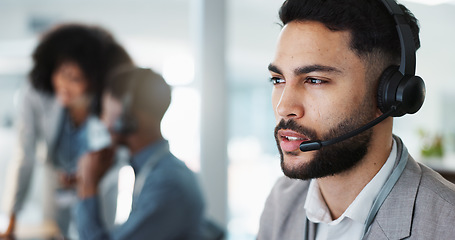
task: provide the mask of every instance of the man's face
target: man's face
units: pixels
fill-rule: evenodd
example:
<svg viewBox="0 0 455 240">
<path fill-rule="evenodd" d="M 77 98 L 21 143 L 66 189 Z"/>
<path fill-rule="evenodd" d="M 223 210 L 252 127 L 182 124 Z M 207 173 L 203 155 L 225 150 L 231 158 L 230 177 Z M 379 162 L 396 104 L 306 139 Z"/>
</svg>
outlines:
<svg viewBox="0 0 455 240">
<path fill-rule="evenodd" d="M 122 113 L 123 109 L 122 102 L 115 98 L 110 94 L 106 92 L 103 96 L 102 107 L 102 114 L 101 119 L 103 123 L 108 129 L 111 136 L 111 139 L 114 144 L 125 144 L 125 137 L 112 131 L 112 129 L 116 121 L 118 120 Z"/>
<path fill-rule="evenodd" d="M 333 145 L 324 147 L 317 151 L 301 152 L 298 147 L 302 142 L 310 140 L 326 140 L 339 136 L 356 128 L 368 122 L 374 118 L 376 113 L 373 94 L 368 90 L 365 65 L 361 60 L 349 47 L 350 35 L 349 31 L 331 31 L 319 22 L 306 21 L 304 22 L 290 22 L 283 29 L 280 35 L 275 57 L 269 68 L 274 86 L 272 94 L 272 102 L 277 124 L 275 135 L 281 158 L 283 171 L 288 177 L 304 179 L 318 178 L 340 173 L 351 168 L 365 156 L 371 137 L 371 131 L 367 131 L 352 138 Z"/>
</svg>

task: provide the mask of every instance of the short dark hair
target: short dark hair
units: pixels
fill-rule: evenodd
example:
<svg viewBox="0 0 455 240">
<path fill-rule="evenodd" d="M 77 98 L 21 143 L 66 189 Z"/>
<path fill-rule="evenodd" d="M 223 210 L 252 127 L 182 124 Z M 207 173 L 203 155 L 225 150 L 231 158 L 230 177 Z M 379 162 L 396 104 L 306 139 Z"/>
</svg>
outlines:
<svg viewBox="0 0 455 240">
<path fill-rule="evenodd" d="M 65 62 L 74 62 L 80 67 L 87 79 L 89 88 L 88 91 L 94 95 L 93 108 L 91 109 L 94 113 L 99 114 L 101 108 L 100 101 L 105 79 L 109 71 L 119 64 L 132 64 L 131 58 L 122 46 L 116 42 L 110 33 L 106 30 L 97 26 L 91 26 L 74 23 L 70 23 L 57 26 L 44 34 L 41 40 L 32 55 L 34 65 L 29 75 L 32 86 L 39 91 L 51 94 L 55 92 L 52 82 L 52 75 L 56 69 L 61 64 Z"/>
<path fill-rule="evenodd" d="M 109 77 L 106 85 L 105 92 L 110 94 L 114 98 L 123 102 L 124 102 L 127 95 L 131 96 L 131 109 L 125 109 L 128 111 L 139 111 L 147 114 L 159 120 L 162 119 L 170 104 L 171 100 L 171 89 L 162 76 L 156 73 L 150 69 L 134 67 L 128 67 L 120 68 Z"/>
<path fill-rule="evenodd" d="M 286 0 L 279 11 L 279 15 L 283 25 L 293 21 L 305 21 L 307 20 L 321 22 L 328 28 L 333 31 L 341 31 L 346 30 L 351 31 L 352 38 L 350 48 L 360 56 L 364 56 L 376 50 L 378 50 L 387 55 L 392 59 L 399 60 L 401 54 L 400 49 L 400 43 L 394 20 L 383 3 L 379 0 Z M 420 48 L 419 31 L 418 21 L 410 11 L 404 5 L 398 4 L 405 14 L 405 18 L 411 29 L 414 39 L 416 49 Z"/>
</svg>

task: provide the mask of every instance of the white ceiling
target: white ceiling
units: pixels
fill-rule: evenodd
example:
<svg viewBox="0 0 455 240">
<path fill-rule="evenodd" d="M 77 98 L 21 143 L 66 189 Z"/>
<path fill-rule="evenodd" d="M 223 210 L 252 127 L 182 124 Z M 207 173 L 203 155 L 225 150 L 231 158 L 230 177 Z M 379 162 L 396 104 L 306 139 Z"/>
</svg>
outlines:
<svg viewBox="0 0 455 240">
<path fill-rule="evenodd" d="M 414 2 L 427 5 L 435 5 L 447 3 L 451 4 L 455 4 L 455 0 L 406 0 L 406 2 Z"/>
</svg>

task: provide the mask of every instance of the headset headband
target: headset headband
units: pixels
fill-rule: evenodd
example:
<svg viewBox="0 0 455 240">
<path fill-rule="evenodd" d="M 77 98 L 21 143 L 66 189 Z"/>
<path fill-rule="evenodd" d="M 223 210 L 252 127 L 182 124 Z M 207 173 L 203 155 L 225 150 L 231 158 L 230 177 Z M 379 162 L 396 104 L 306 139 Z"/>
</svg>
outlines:
<svg viewBox="0 0 455 240">
<path fill-rule="evenodd" d="M 397 3 L 393 0 L 381 0 L 386 7 L 389 12 L 394 18 L 396 25 L 397 30 L 400 41 L 401 53 L 401 61 L 399 69 L 403 76 L 415 76 L 416 60 L 416 51 L 415 44 L 412 32 L 408 23 L 405 18 L 402 10 Z"/>
</svg>

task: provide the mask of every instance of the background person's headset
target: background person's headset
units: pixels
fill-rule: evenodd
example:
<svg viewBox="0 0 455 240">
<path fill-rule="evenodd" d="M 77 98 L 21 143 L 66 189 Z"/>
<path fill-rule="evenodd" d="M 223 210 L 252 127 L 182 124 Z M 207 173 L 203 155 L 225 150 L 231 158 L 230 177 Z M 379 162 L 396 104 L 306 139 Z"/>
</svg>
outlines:
<svg viewBox="0 0 455 240">
<path fill-rule="evenodd" d="M 124 136 L 134 133 L 138 129 L 138 124 L 133 112 L 134 94 L 140 86 L 140 80 L 141 82 L 143 77 L 142 75 L 146 73 L 148 69 L 136 68 L 132 67 L 132 68 L 123 69 L 117 77 L 122 77 L 124 81 L 128 81 L 127 88 L 126 92 L 122 98 L 122 112 L 116 120 L 112 126 L 111 131 Z"/>
<path fill-rule="evenodd" d="M 310 141 L 306 141 L 300 144 L 300 150 L 304 152 L 309 151 L 317 150 L 323 147 L 337 143 L 352 137 L 374 126 L 389 117 L 400 117 L 406 114 L 412 114 L 418 111 L 421 107 L 425 98 L 425 85 L 421 77 L 415 76 L 416 60 L 416 49 L 413 35 L 409 24 L 406 20 L 404 13 L 398 4 L 393 0 L 381 0 L 394 19 L 400 42 L 401 54 L 401 61 L 399 66 L 391 66 L 385 69 L 379 79 L 377 97 L 377 101 L 378 107 L 383 114 L 370 122 L 354 130 L 340 136 L 330 139 L 322 141 L 318 140 Z"/>
</svg>

